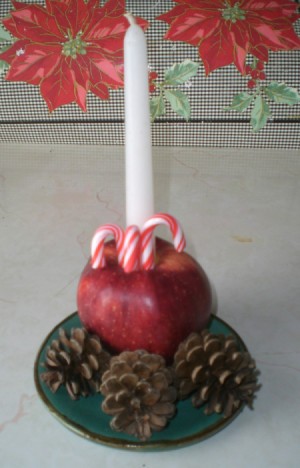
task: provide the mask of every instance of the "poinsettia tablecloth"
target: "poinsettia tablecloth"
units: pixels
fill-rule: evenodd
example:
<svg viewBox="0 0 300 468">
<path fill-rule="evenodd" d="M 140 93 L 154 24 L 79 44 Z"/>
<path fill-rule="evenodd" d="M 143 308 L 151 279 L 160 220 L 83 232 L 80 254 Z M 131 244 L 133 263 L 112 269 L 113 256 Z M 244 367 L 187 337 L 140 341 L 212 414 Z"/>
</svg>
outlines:
<svg viewBox="0 0 300 468">
<path fill-rule="evenodd" d="M 2 0 L 0 6 L 1 31 L 3 68 L 0 78 L 0 142 L 40 143 L 124 144 L 122 70 L 123 38 L 127 23 L 122 13 L 127 9 L 140 18 L 139 22 L 146 30 L 148 42 L 150 94 L 153 118 L 153 145 L 168 145 L 222 147 L 299 148 L 300 107 L 296 90 L 300 88 L 299 66 L 300 26 L 296 9 L 297 3 L 292 0 L 279 1 L 235 0 L 150 0 L 146 2 L 117 0 L 28 0 L 21 2 Z"/>
</svg>

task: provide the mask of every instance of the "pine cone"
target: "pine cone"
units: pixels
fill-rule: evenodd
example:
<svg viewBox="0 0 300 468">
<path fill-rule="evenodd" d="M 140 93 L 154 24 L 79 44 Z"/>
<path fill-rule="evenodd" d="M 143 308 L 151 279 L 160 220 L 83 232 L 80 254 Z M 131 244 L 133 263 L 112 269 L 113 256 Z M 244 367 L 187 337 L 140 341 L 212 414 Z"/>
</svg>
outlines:
<svg viewBox="0 0 300 468">
<path fill-rule="evenodd" d="M 111 359 L 109 369 L 103 374 L 102 383 L 100 390 L 105 398 L 102 404 L 102 410 L 113 417 L 110 424 L 113 430 L 133 435 L 143 441 L 147 440 L 153 432 L 162 430 L 175 412 L 176 389 L 172 385 L 173 379 L 170 370 L 166 368 L 164 359 L 160 355 L 149 354 L 145 351 L 140 350 L 131 352 L 126 351 Z"/>
<path fill-rule="evenodd" d="M 214 335 L 205 330 L 199 334 L 193 333 L 180 345 L 174 357 L 174 366 L 176 379 L 179 390 L 179 397 L 186 398 L 190 393 L 195 392 L 192 398 L 192 402 L 195 407 L 199 407 L 206 403 L 205 414 L 222 413 L 225 418 L 229 417 L 238 408 L 244 403 L 252 407 L 255 392 L 260 388 L 257 382 L 258 372 L 254 361 L 248 352 L 240 351 L 239 347 L 233 336 Z"/>
<path fill-rule="evenodd" d="M 93 392 L 99 391 L 102 375 L 108 368 L 110 356 L 107 352 L 103 350 L 100 340 L 97 336 L 91 335 L 84 329 L 80 328 L 72 329 L 69 337 L 64 329 L 60 327 L 59 332 L 59 338 L 53 341 L 47 351 L 45 364 L 43 363 L 47 370 L 41 376 L 42 380 L 46 383 L 54 394 L 61 385 L 65 385 L 70 397 L 74 400 L 82 396 L 86 396 Z"/>
</svg>

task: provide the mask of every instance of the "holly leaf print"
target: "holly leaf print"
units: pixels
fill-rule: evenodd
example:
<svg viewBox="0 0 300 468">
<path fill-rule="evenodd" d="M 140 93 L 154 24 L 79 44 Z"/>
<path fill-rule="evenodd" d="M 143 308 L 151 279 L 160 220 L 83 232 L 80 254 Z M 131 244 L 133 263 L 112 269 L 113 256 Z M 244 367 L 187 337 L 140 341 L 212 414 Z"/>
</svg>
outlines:
<svg viewBox="0 0 300 468">
<path fill-rule="evenodd" d="M 151 120 L 152 122 L 158 117 L 165 114 L 166 111 L 165 106 L 164 100 L 162 95 L 161 94 L 158 96 L 154 96 L 150 101 L 150 108 Z"/>
<path fill-rule="evenodd" d="M 243 113 L 250 105 L 253 101 L 255 96 L 248 93 L 244 92 L 233 97 L 232 104 L 224 109 L 225 111 L 234 110 L 238 112 Z"/>
<path fill-rule="evenodd" d="M 170 104 L 174 112 L 188 120 L 190 116 L 190 104 L 187 96 L 181 91 L 177 89 L 164 89 L 164 95 L 167 100 Z"/>
<path fill-rule="evenodd" d="M 300 95 L 296 89 L 288 86 L 284 83 L 271 82 L 269 85 L 264 88 L 265 94 L 272 100 L 277 103 L 282 104 L 292 105 L 296 104 L 300 102 Z"/>
<path fill-rule="evenodd" d="M 250 121 L 252 128 L 254 132 L 258 132 L 260 129 L 264 127 L 267 122 L 267 121 L 271 114 L 269 108 L 268 103 L 263 98 L 260 94 L 255 99 L 253 108 L 251 114 L 251 121 Z"/>
<path fill-rule="evenodd" d="M 184 83 L 197 74 L 198 69 L 199 65 L 191 60 L 187 59 L 182 62 L 174 65 L 168 69 L 165 73 L 165 85 L 176 86 Z"/>
</svg>

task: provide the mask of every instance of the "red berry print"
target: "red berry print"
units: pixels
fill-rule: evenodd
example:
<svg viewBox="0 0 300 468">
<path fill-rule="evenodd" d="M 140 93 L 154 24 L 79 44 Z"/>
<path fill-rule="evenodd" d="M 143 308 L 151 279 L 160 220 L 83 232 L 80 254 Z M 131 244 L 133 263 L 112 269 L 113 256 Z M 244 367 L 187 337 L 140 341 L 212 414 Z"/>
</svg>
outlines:
<svg viewBox="0 0 300 468">
<path fill-rule="evenodd" d="M 247 85 L 249 89 L 253 89 L 256 85 L 256 84 L 255 80 L 249 80 Z"/>
<path fill-rule="evenodd" d="M 149 90 L 151 93 L 155 91 L 156 89 L 156 85 L 154 81 L 158 76 L 158 73 L 156 72 L 150 72 L 148 76 L 149 76 Z"/>
<path fill-rule="evenodd" d="M 259 76 L 259 71 L 255 69 L 253 70 L 252 70 L 250 74 L 252 75 L 250 76 L 254 79 L 257 79 Z"/>
<path fill-rule="evenodd" d="M 256 68 L 257 70 L 262 71 L 264 68 L 264 62 L 260 61 L 258 61 Z"/>
<path fill-rule="evenodd" d="M 265 73 L 261 71 L 262 72 L 259 72 L 258 78 L 261 80 L 265 80 L 266 78 L 266 74 Z"/>
</svg>

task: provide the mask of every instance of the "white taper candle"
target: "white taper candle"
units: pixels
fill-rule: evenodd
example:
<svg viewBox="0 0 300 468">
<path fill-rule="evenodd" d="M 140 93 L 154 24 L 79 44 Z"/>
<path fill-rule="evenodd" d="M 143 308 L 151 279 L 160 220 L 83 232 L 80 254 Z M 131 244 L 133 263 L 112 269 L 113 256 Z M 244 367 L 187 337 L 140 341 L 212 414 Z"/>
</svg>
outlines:
<svg viewBox="0 0 300 468">
<path fill-rule="evenodd" d="M 126 32 L 124 42 L 124 74 L 125 96 L 125 141 L 126 195 L 126 220 L 127 226 L 136 225 L 141 229 L 146 219 L 154 214 L 153 179 L 151 133 L 148 72 L 147 47 L 146 40 L 143 30 L 137 25 L 133 16 L 129 12 L 126 16 L 130 24 L 129 28 Z"/>
</svg>

